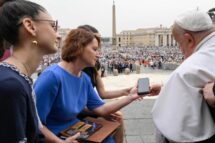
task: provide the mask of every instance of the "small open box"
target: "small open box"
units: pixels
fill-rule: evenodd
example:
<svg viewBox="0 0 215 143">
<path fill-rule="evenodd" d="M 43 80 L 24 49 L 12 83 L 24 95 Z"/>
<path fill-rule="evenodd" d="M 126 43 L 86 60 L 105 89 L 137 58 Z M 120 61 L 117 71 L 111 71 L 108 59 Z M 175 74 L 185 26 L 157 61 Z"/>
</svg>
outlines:
<svg viewBox="0 0 215 143">
<path fill-rule="evenodd" d="M 79 141 L 83 141 L 87 140 L 87 138 L 95 132 L 102 127 L 102 125 L 86 119 L 85 119 L 81 121 L 80 121 L 73 125 L 62 131 L 61 130 L 61 135 L 65 137 L 65 138 L 71 136 L 72 136 L 79 132 L 80 134 L 80 136 L 78 138 Z"/>
<path fill-rule="evenodd" d="M 67 138 L 66 137 L 72 136 L 78 132 L 82 133 L 81 134 L 79 138 L 77 140 L 79 141 L 100 143 L 107 137 L 117 129 L 120 125 L 120 123 L 115 121 L 109 121 L 103 118 L 96 118 L 88 117 L 84 119 L 84 120 L 77 123 L 62 131 L 61 132 L 61 137 Z"/>
</svg>

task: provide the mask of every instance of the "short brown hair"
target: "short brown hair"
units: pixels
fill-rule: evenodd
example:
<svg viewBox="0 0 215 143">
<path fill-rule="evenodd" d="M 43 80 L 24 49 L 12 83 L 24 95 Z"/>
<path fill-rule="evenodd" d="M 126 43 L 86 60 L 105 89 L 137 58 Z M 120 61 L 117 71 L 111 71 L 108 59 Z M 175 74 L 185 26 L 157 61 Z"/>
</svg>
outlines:
<svg viewBox="0 0 215 143">
<path fill-rule="evenodd" d="M 85 31 L 87 30 L 79 29 L 75 29 L 71 30 L 64 41 L 64 43 L 62 49 L 62 53 L 61 55 L 63 60 L 68 61 L 66 62 L 71 62 L 77 59 L 77 57 L 81 55 L 83 51 L 83 50 L 89 43 L 93 41 L 94 38 L 96 38 L 98 42 L 98 43 L 100 47 L 100 38 L 91 32 Z"/>
</svg>

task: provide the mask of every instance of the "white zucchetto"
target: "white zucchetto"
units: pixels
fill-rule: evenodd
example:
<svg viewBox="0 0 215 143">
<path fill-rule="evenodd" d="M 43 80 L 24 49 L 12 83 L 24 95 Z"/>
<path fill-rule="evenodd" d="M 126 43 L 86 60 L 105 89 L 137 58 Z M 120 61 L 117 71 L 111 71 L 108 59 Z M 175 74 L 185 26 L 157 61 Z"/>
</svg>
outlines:
<svg viewBox="0 0 215 143">
<path fill-rule="evenodd" d="M 191 10 L 193 11 L 188 11 L 183 13 L 178 16 L 177 17 L 175 21 L 176 24 L 185 30 L 196 32 L 201 31 L 207 30 L 213 27 L 213 24 L 211 19 L 209 15 L 205 12 L 198 10 Z"/>
</svg>

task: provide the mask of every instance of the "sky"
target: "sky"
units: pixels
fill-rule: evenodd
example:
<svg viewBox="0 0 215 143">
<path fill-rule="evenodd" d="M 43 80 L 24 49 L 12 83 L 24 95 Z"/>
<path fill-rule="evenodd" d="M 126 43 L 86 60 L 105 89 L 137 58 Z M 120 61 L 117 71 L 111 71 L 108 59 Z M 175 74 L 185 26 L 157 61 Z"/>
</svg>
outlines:
<svg viewBox="0 0 215 143">
<path fill-rule="evenodd" d="M 206 12 L 207 11 L 215 6 L 215 0 L 115 0 L 116 12 L 116 28 L 117 34 L 124 30 L 134 30 L 139 28 L 143 28 L 158 27 L 161 25 L 164 27 L 170 27 L 173 23 L 176 16 L 185 11 L 195 9 L 199 9 Z M 45 7 L 54 19 L 58 20 L 61 28 L 75 28 L 80 25 L 88 24 L 93 26 L 97 28 L 103 37 L 111 37 L 112 33 L 112 10 L 113 0 L 30 0 L 40 4 Z"/>
</svg>

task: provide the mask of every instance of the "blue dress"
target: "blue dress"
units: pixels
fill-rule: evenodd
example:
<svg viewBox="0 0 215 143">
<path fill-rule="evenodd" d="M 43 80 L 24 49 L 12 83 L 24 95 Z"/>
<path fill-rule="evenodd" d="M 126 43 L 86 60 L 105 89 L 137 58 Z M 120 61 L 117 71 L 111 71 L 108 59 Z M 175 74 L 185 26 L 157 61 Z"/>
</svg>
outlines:
<svg viewBox="0 0 215 143">
<path fill-rule="evenodd" d="M 104 103 L 101 98 L 97 95 L 92 86 L 89 78 L 83 71 L 80 77 L 77 77 L 69 73 L 59 66 L 57 65 L 53 65 L 45 70 L 39 77 L 35 83 L 34 87 L 36 95 L 36 102 L 39 116 L 43 124 L 50 130 L 57 135 L 63 130 L 79 121 L 76 116 L 87 106 L 88 109 L 92 110 L 103 105 Z M 103 143 L 114 143 L 112 138 L 108 137 Z"/>
</svg>

